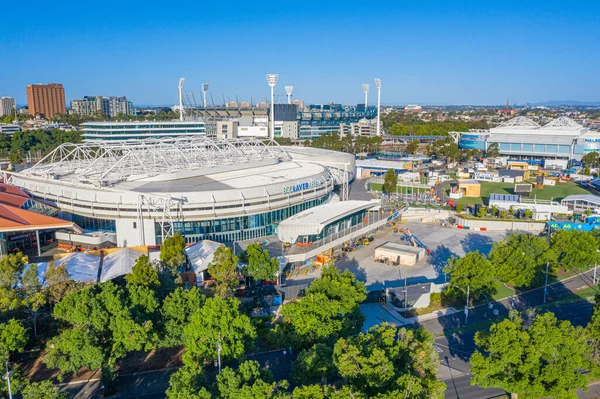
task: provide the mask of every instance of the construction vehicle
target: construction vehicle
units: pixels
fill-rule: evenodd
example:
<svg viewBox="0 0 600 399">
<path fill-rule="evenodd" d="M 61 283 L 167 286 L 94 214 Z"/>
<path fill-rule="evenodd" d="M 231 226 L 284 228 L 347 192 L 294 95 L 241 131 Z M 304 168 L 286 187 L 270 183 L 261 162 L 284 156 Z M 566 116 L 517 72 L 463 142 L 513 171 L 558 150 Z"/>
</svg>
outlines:
<svg viewBox="0 0 600 399">
<path fill-rule="evenodd" d="M 412 245 L 416 247 L 420 247 L 426 250 L 427 253 L 431 252 L 427 249 L 427 246 L 420 241 L 415 235 L 414 236 L 408 227 L 407 229 L 403 229 L 403 231 L 405 239 L 409 241 Z"/>
<path fill-rule="evenodd" d="M 368 246 L 370 243 L 369 239 L 365 237 L 363 241 L 363 245 L 366 246 Z"/>
</svg>

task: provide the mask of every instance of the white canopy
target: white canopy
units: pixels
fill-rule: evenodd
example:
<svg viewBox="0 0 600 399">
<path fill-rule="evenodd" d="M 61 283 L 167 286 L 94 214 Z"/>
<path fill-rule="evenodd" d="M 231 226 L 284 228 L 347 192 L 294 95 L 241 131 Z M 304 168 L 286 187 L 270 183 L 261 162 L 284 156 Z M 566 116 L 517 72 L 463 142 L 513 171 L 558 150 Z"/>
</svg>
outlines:
<svg viewBox="0 0 600 399">
<path fill-rule="evenodd" d="M 78 252 L 76 252 L 55 261 L 55 264 L 60 265 L 65 264 L 67 272 L 71 278 L 75 281 L 89 283 L 93 283 L 97 282 L 100 260 L 99 256 Z"/>
<path fill-rule="evenodd" d="M 100 278 L 100 282 L 105 282 L 111 280 L 120 276 L 128 274 L 132 272 L 132 267 L 134 266 L 137 259 L 144 254 L 143 252 L 129 248 L 123 248 L 104 257 L 102 270 Z"/>
<path fill-rule="evenodd" d="M 196 275 L 198 275 L 202 272 L 208 269 L 208 265 L 212 260 L 217 249 L 224 244 L 208 240 L 204 240 L 185 248 L 185 253 Z"/>
</svg>

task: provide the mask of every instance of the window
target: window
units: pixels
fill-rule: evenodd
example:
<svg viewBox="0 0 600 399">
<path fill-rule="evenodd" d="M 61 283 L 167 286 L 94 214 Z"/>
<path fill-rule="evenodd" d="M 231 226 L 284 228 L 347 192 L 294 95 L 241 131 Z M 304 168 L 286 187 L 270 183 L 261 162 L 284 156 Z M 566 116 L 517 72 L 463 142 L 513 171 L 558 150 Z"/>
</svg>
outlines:
<svg viewBox="0 0 600 399">
<path fill-rule="evenodd" d="M 137 222 L 133 222 L 133 228 L 136 229 L 137 229 Z"/>
</svg>

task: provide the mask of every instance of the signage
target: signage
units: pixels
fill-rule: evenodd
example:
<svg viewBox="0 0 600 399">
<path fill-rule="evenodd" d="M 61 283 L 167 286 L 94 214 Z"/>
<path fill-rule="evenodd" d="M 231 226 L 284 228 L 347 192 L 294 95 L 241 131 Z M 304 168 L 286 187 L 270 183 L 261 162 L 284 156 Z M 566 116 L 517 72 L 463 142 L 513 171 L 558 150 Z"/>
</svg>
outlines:
<svg viewBox="0 0 600 399">
<path fill-rule="evenodd" d="M 283 194 L 290 194 L 302 191 L 319 187 L 323 185 L 323 181 L 313 181 L 309 182 L 301 183 L 295 185 L 289 186 L 284 186 L 283 189 Z"/>
<path fill-rule="evenodd" d="M 584 142 L 594 143 L 599 142 L 600 142 L 600 138 L 594 138 L 592 139 L 585 139 Z"/>
</svg>

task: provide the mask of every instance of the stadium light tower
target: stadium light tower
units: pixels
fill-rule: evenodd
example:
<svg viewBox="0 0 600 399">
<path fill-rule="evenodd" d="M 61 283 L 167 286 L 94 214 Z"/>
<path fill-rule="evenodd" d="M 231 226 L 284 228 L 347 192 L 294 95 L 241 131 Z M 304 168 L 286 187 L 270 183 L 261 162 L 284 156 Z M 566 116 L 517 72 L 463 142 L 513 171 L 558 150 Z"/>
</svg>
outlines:
<svg viewBox="0 0 600 399">
<path fill-rule="evenodd" d="M 362 84 L 362 88 L 365 94 L 365 114 L 367 109 L 368 104 L 368 100 L 369 84 Z"/>
<path fill-rule="evenodd" d="M 179 93 L 179 97 L 180 109 L 179 107 L 180 115 L 180 121 L 183 121 L 184 119 L 183 99 L 182 98 L 182 89 L 184 84 L 185 78 L 180 78 L 178 87 Z"/>
<path fill-rule="evenodd" d="M 209 85 L 207 84 L 202 84 L 203 100 L 204 108 L 208 107 L 207 106 L 207 93 Z"/>
<path fill-rule="evenodd" d="M 270 135 L 273 140 L 274 136 L 274 88 L 278 80 L 278 74 L 267 74 L 266 77 L 268 83 L 271 89 L 271 116 L 270 114 L 271 122 L 271 133 Z"/>
<path fill-rule="evenodd" d="M 288 104 L 291 104 L 291 97 L 293 90 L 293 86 L 285 86 L 285 90 L 287 94 Z"/>
<path fill-rule="evenodd" d="M 377 100 L 377 136 L 380 136 L 380 103 L 381 85 L 381 81 L 379 78 L 375 78 L 375 83 L 378 91 Z"/>
</svg>

